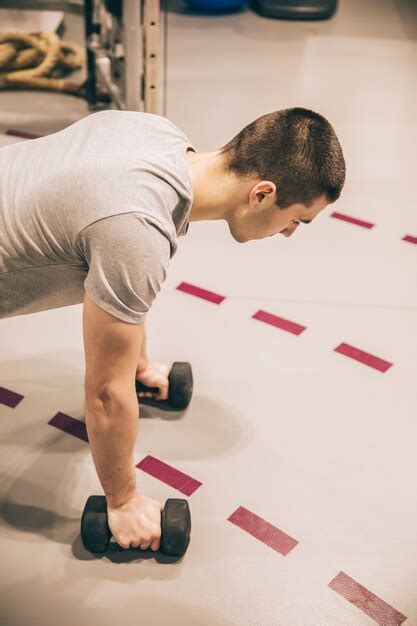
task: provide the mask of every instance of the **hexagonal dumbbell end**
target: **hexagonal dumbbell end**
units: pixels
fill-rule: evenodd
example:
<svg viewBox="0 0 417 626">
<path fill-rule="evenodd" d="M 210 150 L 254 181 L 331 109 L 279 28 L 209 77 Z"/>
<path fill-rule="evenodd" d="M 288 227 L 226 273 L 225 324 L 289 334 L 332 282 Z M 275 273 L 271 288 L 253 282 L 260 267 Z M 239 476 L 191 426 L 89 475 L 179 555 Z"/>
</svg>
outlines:
<svg viewBox="0 0 417 626">
<path fill-rule="evenodd" d="M 81 520 L 81 536 L 84 547 L 89 551 L 98 553 L 105 552 L 108 547 L 112 535 L 108 525 L 106 496 L 96 496 L 89 497 L 85 505 Z"/>
<path fill-rule="evenodd" d="M 161 536 L 160 549 L 164 554 L 174 556 L 182 556 L 186 551 L 190 542 L 191 524 L 191 518 L 189 506 L 187 500 L 183 499 L 175 499 L 171 498 L 166 500 L 165 506 L 161 513 L 161 526 L 162 532 Z"/>
</svg>

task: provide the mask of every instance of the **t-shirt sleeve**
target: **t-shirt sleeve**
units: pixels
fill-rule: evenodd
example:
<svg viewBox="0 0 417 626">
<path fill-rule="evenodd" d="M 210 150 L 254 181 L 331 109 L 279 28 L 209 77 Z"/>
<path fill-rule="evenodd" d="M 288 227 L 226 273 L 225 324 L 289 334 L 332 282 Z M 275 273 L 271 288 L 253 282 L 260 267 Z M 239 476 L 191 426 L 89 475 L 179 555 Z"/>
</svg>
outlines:
<svg viewBox="0 0 417 626">
<path fill-rule="evenodd" d="M 134 323 L 142 323 L 166 277 L 170 258 L 170 241 L 156 226 L 140 213 L 123 213 L 101 219 L 84 228 L 77 236 L 77 246 L 89 266 L 87 277 L 84 282 L 84 288 L 92 300 L 107 312 L 124 321 Z"/>
</svg>

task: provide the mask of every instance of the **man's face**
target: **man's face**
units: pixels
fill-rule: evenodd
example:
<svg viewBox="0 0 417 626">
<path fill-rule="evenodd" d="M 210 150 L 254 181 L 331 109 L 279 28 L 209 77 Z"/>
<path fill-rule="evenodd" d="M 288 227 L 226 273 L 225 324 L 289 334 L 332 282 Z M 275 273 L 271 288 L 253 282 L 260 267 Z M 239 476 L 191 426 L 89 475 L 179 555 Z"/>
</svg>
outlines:
<svg viewBox="0 0 417 626">
<path fill-rule="evenodd" d="M 246 205 L 240 205 L 228 221 L 230 231 L 234 239 L 240 243 L 270 237 L 280 234 L 288 238 L 293 234 L 300 224 L 310 222 L 329 204 L 325 197 L 321 197 L 315 200 L 312 205 L 308 208 L 301 204 L 295 204 L 285 209 L 280 209 L 275 202 L 276 196 L 255 189 L 255 195 L 251 195 L 250 202 Z"/>
</svg>

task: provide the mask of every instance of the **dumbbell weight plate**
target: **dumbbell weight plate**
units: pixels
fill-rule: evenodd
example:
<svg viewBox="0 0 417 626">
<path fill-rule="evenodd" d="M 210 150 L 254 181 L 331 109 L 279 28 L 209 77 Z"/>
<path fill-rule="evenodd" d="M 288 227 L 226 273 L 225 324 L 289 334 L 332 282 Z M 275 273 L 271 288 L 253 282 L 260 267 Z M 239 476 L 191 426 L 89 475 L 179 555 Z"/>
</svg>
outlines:
<svg viewBox="0 0 417 626">
<path fill-rule="evenodd" d="M 185 409 L 189 404 L 191 399 L 193 388 L 193 379 L 191 365 L 187 362 L 175 362 L 172 367 L 169 376 L 169 397 L 168 401 L 171 406 L 179 410 Z"/>
<path fill-rule="evenodd" d="M 191 525 L 191 517 L 188 502 L 184 499 L 167 499 L 165 506 L 162 512 L 161 523 L 163 530 L 160 547 L 163 553 L 170 556 L 180 556 L 184 555 L 188 547 L 190 541 Z"/>
<path fill-rule="evenodd" d="M 108 523 L 107 512 L 107 504 L 105 496 L 93 496 L 89 497 L 84 508 L 81 520 L 81 536 L 84 547 L 91 552 L 105 552 L 112 536 Z"/>
</svg>

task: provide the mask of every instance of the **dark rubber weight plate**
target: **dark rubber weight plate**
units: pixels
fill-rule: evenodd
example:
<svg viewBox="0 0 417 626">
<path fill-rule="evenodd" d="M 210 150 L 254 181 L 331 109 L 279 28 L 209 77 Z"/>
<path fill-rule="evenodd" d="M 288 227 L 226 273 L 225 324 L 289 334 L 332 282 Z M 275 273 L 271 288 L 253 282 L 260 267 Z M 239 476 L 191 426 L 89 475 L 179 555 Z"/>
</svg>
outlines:
<svg viewBox="0 0 417 626">
<path fill-rule="evenodd" d="M 306 20 L 323 19 L 327 19 L 331 17 L 337 8 L 337 0 L 253 0 L 252 5 L 253 9 L 260 14 L 266 17 L 271 17 L 281 19 Z"/>
<path fill-rule="evenodd" d="M 164 554 L 171 556 L 180 556 L 184 555 L 188 547 L 190 541 L 191 525 L 191 517 L 188 502 L 184 499 L 174 499 L 172 498 L 167 500 L 164 508 L 162 512 L 161 523 L 163 528 L 163 532 L 161 538 L 161 548 Z"/>
<path fill-rule="evenodd" d="M 171 406 L 179 410 L 185 409 L 188 405 L 191 399 L 193 387 L 193 380 L 192 371 L 190 363 L 184 362 L 178 362 L 174 363 L 169 376 L 169 397 L 168 401 Z"/>
<path fill-rule="evenodd" d="M 81 536 L 84 547 L 91 552 L 102 552 L 106 551 L 112 535 L 107 520 L 107 504 L 105 496 L 93 496 L 88 497 L 81 519 Z"/>
</svg>

